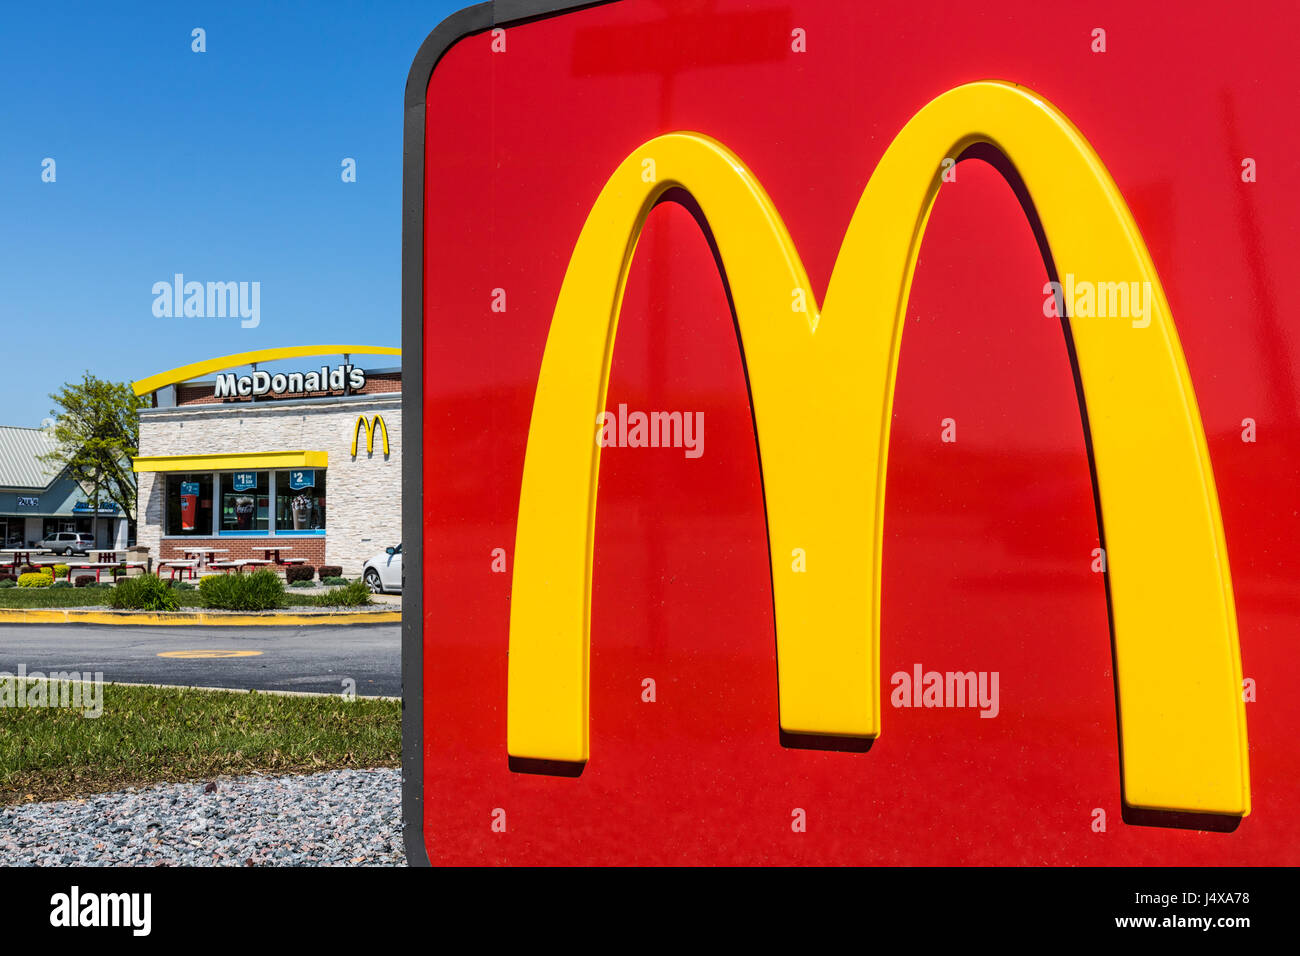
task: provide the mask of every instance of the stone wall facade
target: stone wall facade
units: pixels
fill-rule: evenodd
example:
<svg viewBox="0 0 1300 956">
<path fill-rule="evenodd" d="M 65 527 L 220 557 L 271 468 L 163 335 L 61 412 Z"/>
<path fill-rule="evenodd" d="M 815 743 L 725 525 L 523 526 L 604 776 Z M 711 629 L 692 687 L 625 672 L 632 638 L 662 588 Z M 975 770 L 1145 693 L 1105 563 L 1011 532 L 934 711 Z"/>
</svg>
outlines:
<svg viewBox="0 0 1300 956">
<path fill-rule="evenodd" d="M 341 565 L 344 575 L 357 576 L 365 559 L 401 542 L 401 454 L 403 438 L 400 391 L 321 399 L 192 405 L 144 410 L 140 415 L 140 456 L 239 454 L 272 451 L 325 451 L 327 455 L 325 538 L 306 536 L 163 536 L 165 474 L 138 473 L 139 505 L 137 543 L 148 547 L 154 561 L 179 556 L 181 546 L 230 548 L 226 558 L 253 557 L 252 547 L 281 544 L 294 548 L 285 556 L 306 557 L 311 565 Z M 373 452 L 367 454 L 364 428 L 357 441 L 357 456 L 350 454 L 357 418 L 363 414 L 368 424 L 376 414 L 382 417 L 389 436 L 389 454 L 385 457 L 379 428 L 375 430 Z"/>
</svg>

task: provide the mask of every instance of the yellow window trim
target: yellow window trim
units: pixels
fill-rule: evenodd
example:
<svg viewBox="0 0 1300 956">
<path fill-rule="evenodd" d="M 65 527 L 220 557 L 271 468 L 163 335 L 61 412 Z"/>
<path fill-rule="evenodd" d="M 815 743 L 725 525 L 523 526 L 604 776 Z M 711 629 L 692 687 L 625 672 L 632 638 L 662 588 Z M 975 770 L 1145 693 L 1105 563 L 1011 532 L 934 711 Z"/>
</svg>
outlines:
<svg viewBox="0 0 1300 956">
<path fill-rule="evenodd" d="M 285 469 L 300 468 L 322 469 L 327 467 L 329 454 L 325 451 L 270 451 L 230 454 L 170 456 L 145 456 L 134 458 L 133 472 L 188 472 Z"/>
<path fill-rule="evenodd" d="M 323 355 L 384 355 L 401 356 L 401 348 L 358 345 L 315 345 L 311 346 L 296 346 L 255 350 L 206 360 L 149 376 L 134 383 L 133 388 L 136 395 L 144 395 L 170 385 L 192 380 L 222 370 L 292 358 Z"/>
<path fill-rule="evenodd" d="M 666 190 L 684 188 L 696 199 L 713 233 L 730 286 L 749 375 L 767 510 L 776 627 L 780 726 L 788 732 L 873 738 L 881 732 L 880 603 L 888 443 L 896 372 L 914 266 L 946 158 L 959 156 L 972 144 L 989 143 L 1013 163 L 1034 203 L 1059 273 L 1093 281 L 1146 283 L 1152 300 L 1145 320 L 1070 318 L 1091 432 L 1107 549 L 1125 802 L 1131 807 L 1244 816 L 1250 804 L 1241 661 L 1227 553 L 1214 479 L 1197 403 L 1168 302 L 1138 228 L 1110 174 L 1082 134 L 1050 103 L 1022 86 L 990 81 L 956 87 L 925 105 L 899 132 L 871 174 L 848 226 L 822 305 L 818 306 L 799 255 L 769 196 L 739 157 L 707 135 L 685 131 L 655 137 L 624 159 L 596 198 L 574 247 L 550 324 L 535 395 L 520 492 L 509 634 L 507 748 L 511 756 L 573 762 L 588 760 L 591 581 L 599 468 L 598 416 L 603 411 L 624 286 L 641 228 Z M 807 573 L 791 572 L 791 553 L 799 547 L 807 554 Z"/>
</svg>

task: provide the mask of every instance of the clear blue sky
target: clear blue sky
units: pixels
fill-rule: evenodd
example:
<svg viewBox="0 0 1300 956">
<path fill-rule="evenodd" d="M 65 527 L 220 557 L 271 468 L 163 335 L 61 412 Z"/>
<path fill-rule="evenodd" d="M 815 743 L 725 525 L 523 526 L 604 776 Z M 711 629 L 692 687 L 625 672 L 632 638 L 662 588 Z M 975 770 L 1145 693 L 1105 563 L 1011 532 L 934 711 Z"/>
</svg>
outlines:
<svg viewBox="0 0 1300 956">
<path fill-rule="evenodd" d="M 48 394 L 87 369 L 102 377 L 126 381 L 202 358 L 284 344 L 346 343 L 400 345 L 400 216 L 403 94 L 407 72 L 418 46 L 443 17 L 467 2 L 378 3 L 6 4 L 0 49 L 0 425 L 37 425 L 50 409 Z M 260 281 L 260 326 L 242 329 L 237 318 L 156 318 L 152 286 L 179 271 L 190 281 Z M 343 157 L 356 158 L 357 182 L 341 182 Z M 206 29 L 206 53 L 191 52 L 194 27 Z M 42 183 L 42 161 L 55 159 L 56 182 Z"/>
</svg>

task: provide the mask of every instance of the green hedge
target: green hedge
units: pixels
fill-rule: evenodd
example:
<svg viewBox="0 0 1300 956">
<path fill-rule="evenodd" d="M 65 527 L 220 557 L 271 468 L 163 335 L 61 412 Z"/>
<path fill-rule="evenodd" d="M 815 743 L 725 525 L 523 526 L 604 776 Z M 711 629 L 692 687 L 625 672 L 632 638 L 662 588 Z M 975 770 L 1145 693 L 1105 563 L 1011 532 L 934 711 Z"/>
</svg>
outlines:
<svg viewBox="0 0 1300 956">
<path fill-rule="evenodd" d="M 41 572 L 29 572 L 20 575 L 17 583 L 18 587 L 29 588 L 43 588 L 52 586 L 53 580 L 52 576 Z"/>
<path fill-rule="evenodd" d="M 134 578 L 126 578 L 113 587 L 109 600 L 110 606 L 116 609 L 124 609 L 158 611 L 174 611 L 179 609 L 179 603 L 169 587 L 167 582 L 152 574 L 144 574 Z"/>
<path fill-rule="evenodd" d="M 319 606 L 330 607 L 351 607 L 369 605 L 372 601 L 368 586 L 362 580 L 356 580 L 315 597 L 313 603 Z"/>
<path fill-rule="evenodd" d="M 202 579 L 199 586 L 200 601 L 205 608 L 246 611 L 270 610 L 285 606 L 285 584 L 273 570 L 260 570 L 249 574 L 227 574 L 210 576 Z"/>
</svg>

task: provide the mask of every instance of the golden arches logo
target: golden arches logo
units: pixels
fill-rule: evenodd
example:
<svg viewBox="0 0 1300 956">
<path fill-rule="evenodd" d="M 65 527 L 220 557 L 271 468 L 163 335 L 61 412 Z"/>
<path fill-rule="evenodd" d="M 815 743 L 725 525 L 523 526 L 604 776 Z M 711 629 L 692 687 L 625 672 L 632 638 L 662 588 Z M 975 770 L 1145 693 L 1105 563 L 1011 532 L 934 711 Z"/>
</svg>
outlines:
<svg viewBox="0 0 1300 956">
<path fill-rule="evenodd" d="M 368 423 L 364 415 L 359 416 L 354 426 L 354 431 L 351 448 L 351 455 L 354 459 L 358 453 L 359 439 L 363 428 L 366 436 L 366 454 L 373 454 L 375 431 L 379 431 L 382 438 L 382 452 L 384 456 L 388 456 L 390 452 L 388 432 L 382 416 L 376 414 Z"/>
<path fill-rule="evenodd" d="M 583 763 L 589 756 L 588 692 L 591 580 L 599 452 L 589 426 L 604 406 L 622 293 L 638 236 L 652 207 L 669 188 L 690 192 L 711 229 L 731 290 L 749 375 L 767 509 L 776 624 L 780 727 L 790 733 L 871 738 L 880 734 L 880 583 L 886 466 L 894 387 L 910 283 L 944 160 L 986 143 L 1013 164 L 1034 206 L 1059 273 L 1146 284 L 1152 290 L 1149 322 L 1082 320 L 1071 328 L 1090 426 L 1107 545 L 1125 802 L 1137 808 L 1244 815 L 1250 811 L 1246 734 L 1235 610 L 1217 494 L 1193 388 L 1164 292 L 1136 224 L 1101 160 L 1071 122 L 1043 98 L 1010 83 L 980 82 L 951 89 L 924 106 L 899 132 L 873 171 L 851 219 L 820 309 L 790 236 L 770 199 L 739 157 L 708 136 L 684 131 L 656 137 L 627 156 L 604 185 L 577 239 L 553 314 L 536 391 L 522 477 L 510 622 L 507 748 L 513 757 Z M 810 555 L 808 574 L 782 573 L 794 547 Z"/>
</svg>

